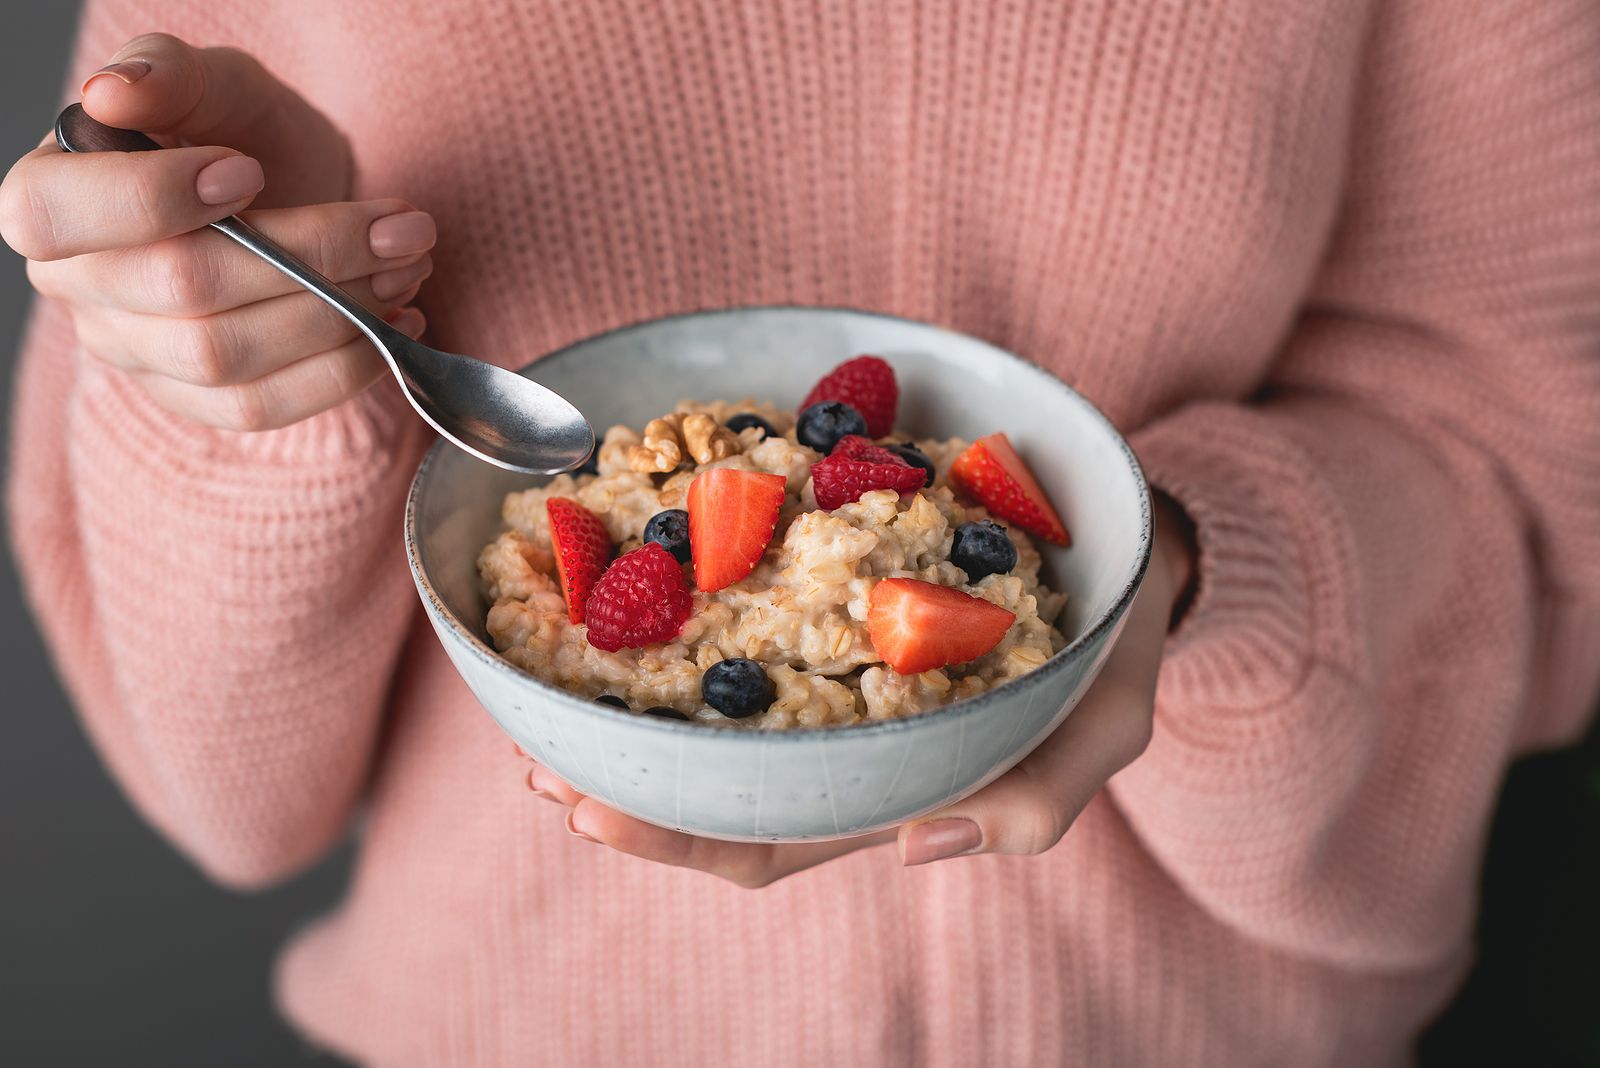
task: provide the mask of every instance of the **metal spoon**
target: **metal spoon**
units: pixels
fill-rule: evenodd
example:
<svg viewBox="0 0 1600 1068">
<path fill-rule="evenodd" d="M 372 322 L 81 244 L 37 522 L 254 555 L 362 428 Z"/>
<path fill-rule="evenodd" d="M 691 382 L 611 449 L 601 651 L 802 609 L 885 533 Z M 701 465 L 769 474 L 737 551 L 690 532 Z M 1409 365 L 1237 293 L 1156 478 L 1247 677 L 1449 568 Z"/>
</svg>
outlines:
<svg viewBox="0 0 1600 1068">
<path fill-rule="evenodd" d="M 471 357 L 439 351 L 412 340 L 370 312 L 342 288 L 238 218 L 231 216 L 209 224 L 311 291 L 353 323 L 375 345 L 395 375 L 414 409 L 446 438 L 469 453 L 501 468 L 539 474 L 569 470 L 582 464 L 594 450 L 594 432 L 582 414 L 564 398 L 534 381 Z M 55 127 L 57 143 L 68 152 L 157 150 L 163 147 L 143 133 L 111 127 L 90 118 L 76 102 L 61 112 Z"/>
</svg>

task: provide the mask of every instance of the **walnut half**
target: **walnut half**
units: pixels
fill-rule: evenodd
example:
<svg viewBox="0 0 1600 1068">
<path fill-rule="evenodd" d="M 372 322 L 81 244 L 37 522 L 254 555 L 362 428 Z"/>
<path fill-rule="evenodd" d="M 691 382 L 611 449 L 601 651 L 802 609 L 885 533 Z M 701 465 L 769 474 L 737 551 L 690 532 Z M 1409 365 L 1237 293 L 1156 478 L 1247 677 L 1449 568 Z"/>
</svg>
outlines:
<svg viewBox="0 0 1600 1068">
<path fill-rule="evenodd" d="M 649 422 L 644 428 L 641 444 L 630 446 L 627 452 L 628 466 L 634 471 L 644 473 L 661 473 L 673 471 L 685 462 L 686 455 L 699 465 L 733 456 L 739 452 L 738 437 L 709 414 L 702 412 L 675 412 Z"/>
</svg>

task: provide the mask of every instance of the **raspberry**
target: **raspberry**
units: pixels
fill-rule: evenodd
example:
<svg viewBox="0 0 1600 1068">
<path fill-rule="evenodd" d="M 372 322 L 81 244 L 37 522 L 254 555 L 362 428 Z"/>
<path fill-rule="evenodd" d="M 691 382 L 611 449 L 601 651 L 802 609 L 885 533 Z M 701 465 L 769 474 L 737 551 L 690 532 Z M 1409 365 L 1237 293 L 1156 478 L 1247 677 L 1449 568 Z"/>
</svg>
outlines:
<svg viewBox="0 0 1600 1068">
<path fill-rule="evenodd" d="M 678 636 L 693 611 L 693 598 L 678 562 L 660 545 L 650 542 L 616 559 L 591 589 L 586 606 L 587 638 L 592 646 L 607 651 L 666 642 Z"/>
<path fill-rule="evenodd" d="M 844 362 L 825 375 L 809 393 L 798 408 L 802 411 L 821 401 L 840 401 L 854 408 L 866 421 L 868 434 L 875 438 L 889 435 L 893 428 L 898 398 L 898 387 L 893 370 L 887 362 L 876 356 L 864 355 Z"/>
<path fill-rule="evenodd" d="M 893 489 L 902 493 L 914 492 L 925 485 L 926 471 L 908 463 L 901 457 L 858 436 L 848 436 L 840 440 L 832 454 L 812 467 L 813 488 L 819 509 L 830 511 L 857 500 L 866 492 L 878 489 Z"/>
</svg>

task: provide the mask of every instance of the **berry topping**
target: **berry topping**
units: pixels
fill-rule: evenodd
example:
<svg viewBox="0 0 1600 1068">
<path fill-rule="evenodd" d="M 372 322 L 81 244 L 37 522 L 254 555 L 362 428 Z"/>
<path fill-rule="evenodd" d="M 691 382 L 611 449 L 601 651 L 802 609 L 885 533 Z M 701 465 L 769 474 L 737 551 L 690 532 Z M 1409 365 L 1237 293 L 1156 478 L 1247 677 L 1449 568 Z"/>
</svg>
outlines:
<svg viewBox="0 0 1600 1068">
<path fill-rule="evenodd" d="M 840 440 L 832 453 L 812 467 L 813 488 L 819 509 L 830 511 L 857 500 L 867 491 L 879 489 L 893 489 L 903 493 L 915 492 L 924 485 L 926 476 L 922 470 L 909 464 L 901 457 L 858 436 L 847 436 Z"/>
<path fill-rule="evenodd" d="M 643 541 L 659 544 L 670 553 L 681 563 L 688 563 L 691 556 L 688 513 L 681 509 L 672 509 L 658 513 L 649 520 L 643 531 Z"/>
<path fill-rule="evenodd" d="M 996 516 L 1011 522 L 1032 534 L 1062 545 L 1070 545 L 1070 536 L 1059 516 L 1029 469 L 1016 452 L 1003 432 L 981 437 L 957 458 L 950 470 L 950 482 L 958 489 L 983 505 Z"/>
<path fill-rule="evenodd" d="M 889 364 L 878 356 L 863 355 L 842 363 L 827 374 L 810 392 L 800 406 L 806 409 L 822 401 L 841 401 L 857 410 L 866 421 L 866 433 L 875 438 L 885 436 L 892 432 L 898 397 L 898 388 L 894 373 Z"/>
<path fill-rule="evenodd" d="M 732 432 L 739 435 L 743 430 L 753 427 L 759 429 L 762 434 L 762 439 L 769 437 L 777 436 L 776 428 L 763 418 L 753 413 L 739 413 L 729 418 L 724 425 Z"/>
<path fill-rule="evenodd" d="M 659 705 L 646 708 L 643 714 L 665 719 L 688 721 L 691 717 L 670 706 Z"/>
<path fill-rule="evenodd" d="M 677 637 L 693 611 L 693 599 L 680 566 L 666 550 L 654 543 L 647 543 L 617 559 L 605 572 L 589 594 L 585 615 L 588 642 L 596 648 L 610 651 L 665 642 Z"/>
<path fill-rule="evenodd" d="M 937 475 L 936 467 L 932 460 L 916 445 L 912 442 L 884 444 L 880 447 L 899 456 L 912 466 L 920 468 L 926 472 L 926 485 L 932 485 Z"/>
<path fill-rule="evenodd" d="M 810 405 L 801 411 L 796 428 L 797 439 L 800 443 L 825 454 L 829 453 L 840 439 L 849 435 L 864 435 L 867 431 L 866 421 L 858 411 L 849 405 L 838 401 L 826 401 Z"/>
<path fill-rule="evenodd" d="M 968 574 L 968 583 L 976 583 L 988 575 L 1008 572 L 1017 564 L 1017 552 L 1004 527 L 992 521 L 986 520 L 961 524 L 954 532 L 949 560 Z"/>
<path fill-rule="evenodd" d="M 766 710 L 776 697 L 775 687 L 762 665 L 747 658 L 732 658 L 718 662 L 706 670 L 702 677 L 702 696 L 706 703 L 729 718 L 743 718 Z"/>
<path fill-rule="evenodd" d="M 579 623 L 584 620 L 586 602 L 595 584 L 607 568 L 613 549 L 608 533 L 600 519 L 583 506 L 568 498 L 552 497 L 547 500 L 547 511 L 560 584 L 568 606 L 569 621 Z"/>
<path fill-rule="evenodd" d="M 772 538 L 785 496 L 786 479 L 782 475 L 715 467 L 697 476 L 689 487 L 687 498 L 690 536 L 696 583 L 703 592 L 715 592 L 743 579 L 755 569 Z"/>
<path fill-rule="evenodd" d="M 909 675 L 971 660 L 988 653 L 1000 642 L 1015 619 L 1015 614 L 986 600 L 955 589 L 915 579 L 889 578 L 876 583 L 870 596 L 867 620 L 869 635 L 877 654 L 899 674 Z"/>
<path fill-rule="evenodd" d="M 609 694 L 603 694 L 595 699 L 595 703 L 626 709 L 630 707 L 624 699 L 615 695 Z"/>
</svg>

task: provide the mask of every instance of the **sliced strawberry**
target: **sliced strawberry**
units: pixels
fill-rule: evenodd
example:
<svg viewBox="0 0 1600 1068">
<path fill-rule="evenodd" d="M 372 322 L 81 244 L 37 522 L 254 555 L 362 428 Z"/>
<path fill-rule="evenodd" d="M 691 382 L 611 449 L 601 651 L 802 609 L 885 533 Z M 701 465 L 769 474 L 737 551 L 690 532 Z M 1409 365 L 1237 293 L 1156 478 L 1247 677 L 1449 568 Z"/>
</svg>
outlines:
<svg viewBox="0 0 1600 1068">
<path fill-rule="evenodd" d="M 889 435 L 893 428 L 898 398 L 898 387 L 893 370 L 887 362 L 877 356 L 863 355 L 844 362 L 825 375 L 808 394 L 797 410 L 803 411 L 817 402 L 832 400 L 844 402 L 855 408 L 866 420 L 868 432 L 874 438 Z"/>
<path fill-rule="evenodd" d="M 635 648 L 669 641 L 678 636 L 693 611 L 693 598 L 678 561 L 659 544 L 649 542 L 617 559 L 593 586 L 586 605 L 587 640 L 593 647 L 611 652 L 626 647 Z"/>
<path fill-rule="evenodd" d="M 950 470 L 949 477 L 953 486 L 987 508 L 989 512 L 1049 541 L 1070 546 L 1070 536 L 1064 524 L 1035 478 L 1013 447 L 1004 433 L 995 433 L 978 439 L 957 458 Z"/>
<path fill-rule="evenodd" d="M 600 519 L 582 505 L 568 498 L 552 497 L 547 500 L 547 512 L 560 583 L 568 606 L 569 620 L 574 624 L 583 622 L 586 602 L 594 585 L 606 569 L 612 555 L 613 547 L 608 533 Z"/>
<path fill-rule="evenodd" d="M 991 602 L 948 587 L 915 579 L 889 578 L 879 581 L 871 591 L 867 621 L 870 638 L 878 655 L 901 675 L 914 674 L 974 659 L 988 653 L 1000 642 L 1015 619 L 1015 614 Z"/>
<path fill-rule="evenodd" d="M 819 509 L 830 511 L 859 499 L 866 492 L 878 489 L 892 489 L 904 493 L 915 492 L 925 484 L 927 475 L 923 469 L 912 465 L 901 456 L 873 444 L 862 436 L 850 435 L 841 439 L 830 455 L 812 466 L 813 487 Z"/>
<path fill-rule="evenodd" d="M 743 579 L 755 569 L 772 538 L 784 499 L 786 480 L 782 475 L 715 467 L 697 476 L 689 487 L 687 498 L 691 547 L 696 583 L 703 592 L 715 592 Z"/>
</svg>

